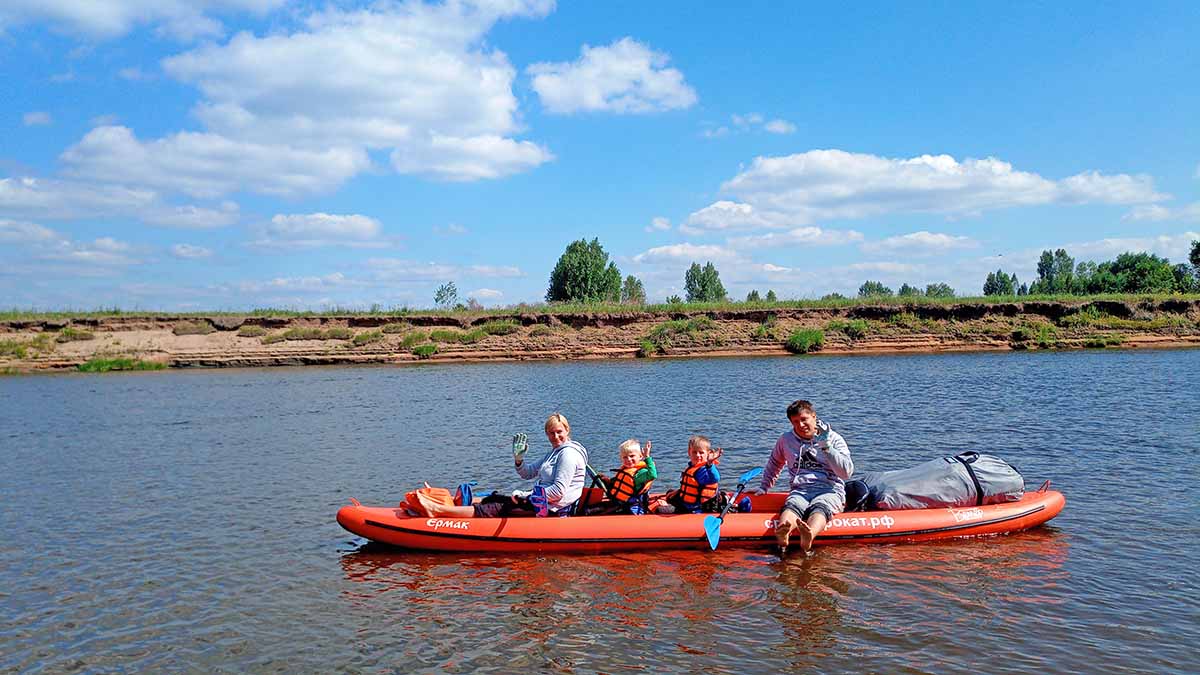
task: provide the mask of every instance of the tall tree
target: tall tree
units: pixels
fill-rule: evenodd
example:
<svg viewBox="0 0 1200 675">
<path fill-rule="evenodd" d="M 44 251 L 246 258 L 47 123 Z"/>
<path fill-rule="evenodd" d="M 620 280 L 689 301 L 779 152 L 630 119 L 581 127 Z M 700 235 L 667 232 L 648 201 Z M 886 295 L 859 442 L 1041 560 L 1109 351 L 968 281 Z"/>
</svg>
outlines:
<svg viewBox="0 0 1200 675">
<path fill-rule="evenodd" d="M 620 272 L 599 243 L 597 237 L 590 242 L 583 239 L 569 243 L 551 273 L 545 299 L 550 302 L 616 302 L 620 300 L 622 280 Z"/>
<path fill-rule="evenodd" d="M 697 263 L 693 262 L 685 275 L 685 288 L 688 302 L 717 302 L 724 301 L 728 295 L 719 278 L 719 274 L 715 267 L 710 260 L 703 268 Z"/>
<path fill-rule="evenodd" d="M 1189 256 L 1189 260 L 1198 275 L 1200 275 L 1200 240 L 1193 240 L 1191 243 L 1191 248 Z"/>
<path fill-rule="evenodd" d="M 435 292 L 435 302 L 439 307 L 446 308 L 453 307 L 458 301 L 458 294 L 455 282 L 451 281 L 440 285 Z"/>
<path fill-rule="evenodd" d="M 768 302 L 777 302 L 777 296 L 773 290 L 768 290 L 765 299 Z M 1200 268 L 1200 266 L 1197 267 Z"/>
<path fill-rule="evenodd" d="M 928 284 L 925 290 L 925 296 L 933 298 L 955 297 L 955 290 L 946 283 L 935 283 L 933 284 Z"/>
<path fill-rule="evenodd" d="M 1039 258 L 1037 267 L 1039 278 L 1034 284 L 1031 291 L 1035 293 L 1050 294 L 1060 294 L 1072 292 L 1073 280 L 1073 274 L 1075 267 L 1074 259 L 1069 256 L 1065 250 L 1060 248 L 1053 252 L 1045 249 Z"/>
<path fill-rule="evenodd" d="M 900 297 L 912 297 L 925 295 L 918 287 L 911 286 L 904 282 L 896 294 Z"/>
<path fill-rule="evenodd" d="M 630 275 L 625 278 L 621 291 L 621 301 L 626 304 L 641 305 L 645 304 L 646 297 L 644 287 L 641 281 L 632 275 Z"/>
<path fill-rule="evenodd" d="M 761 298 L 758 291 L 756 289 L 752 289 L 747 295 L 746 302 L 760 302 Z"/>
<path fill-rule="evenodd" d="M 983 292 L 985 296 L 991 296 L 995 295 L 1006 296 L 1016 295 L 1017 289 L 1018 288 L 1016 275 L 1010 275 L 999 269 L 993 273 L 989 273 L 983 286 Z"/>
<path fill-rule="evenodd" d="M 858 297 L 890 296 L 894 295 L 892 289 L 877 281 L 869 280 L 861 285 L 858 291 Z"/>
</svg>

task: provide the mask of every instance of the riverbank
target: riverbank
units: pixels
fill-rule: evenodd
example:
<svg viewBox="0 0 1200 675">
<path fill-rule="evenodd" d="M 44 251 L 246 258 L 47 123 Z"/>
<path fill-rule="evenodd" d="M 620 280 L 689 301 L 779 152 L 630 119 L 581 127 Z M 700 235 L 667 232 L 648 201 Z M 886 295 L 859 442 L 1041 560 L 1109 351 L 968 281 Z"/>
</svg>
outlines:
<svg viewBox="0 0 1200 675">
<path fill-rule="evenodd" d="M 0 372 L 11 373 L 104 368 L 105 364 L 139 368 L 238 367 L 474 361 L 639 358 L 807 353 L 838 354 L 1103 348 L 1200 347 L 1200 298 L 1121 300 L 864 304 L 840 306 L 697 309 L 690 308 L 592 312 L 428 313 L 305 315 L 93 315 L 17 318 L 0 321 Z"/>
</svg>

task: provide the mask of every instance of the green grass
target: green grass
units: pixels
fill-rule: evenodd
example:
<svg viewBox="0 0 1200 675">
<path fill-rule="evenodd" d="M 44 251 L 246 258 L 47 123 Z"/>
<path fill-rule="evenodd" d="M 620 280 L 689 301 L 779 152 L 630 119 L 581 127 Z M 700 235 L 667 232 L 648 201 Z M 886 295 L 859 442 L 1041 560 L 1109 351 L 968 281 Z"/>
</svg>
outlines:
<svg viewBox="0 0 1200 675">
<path fill-rule="evenodd" d="M 529 335 L 532 337 L 541 337 L 551 335 L 554 331 L 548 326 L 544 324 L 536 324 L 530 330 Z"/>
<path fill-rule="evenodd" d="M 24 359 L 32 352 L 41 353 L 47 353 L 55 351 L 56 345 L 56 339 L 55 334 L 43 332 L 28 340 L 12 339 L 0 339 L 0 357 L 6 356 L 11 358 Z"/>
<path fill-rule="evenodd" d="M 427 359 L 438 352 L 438 344 L 428 343 L 430 344 L 424 344 L 418 345 L 412 348 L 411 353 L 418 357 L 420 359 Z"/>
<path fill-rule="evenodd" d="M 142 371 L 161 370 L 167 367 L 164 363 L 147 361 L 129 358 L 96 358 L 79 365 L 77 369 L 82 372 L 136 371 Z"/>
<path fill-rule="evenodd" d="M 465 334 L 461 331 L 449 329 L 434 329 L 428 333 L 429 340 L 438 343 L 461 343 Z"/>
<path fill-rule="evenodd" d="M 674 343 L 678 338 L 685 337 L 689 340 L 694 340 L 702 334 L 708 332 L 716 326 L 715 322 L 707 316 L 701 316 L 688 319 L 681 319 L 662 322 L 650 330 L 643 338 L 642 342 L 649 342 L 654 348 L 654 353 L 665 353 Z"/>
<path fill-rule="evenodd" d="M 353 338 L 353 330 L 343 327 L 335 327 L 325 330 L 314 327 L 294 327 L 281 332 L 267 335 L 262 338 L 262 344 L 271 344 L 282 341 L 311 340 L 348 340 Z"/>
<path fill-rule="evenodd" d="M 791 334 L 785 344 L 786 349 L 791 352 L 797 354 L 804 354 L 819 350 L 823 346 L 824 336 L 823 330 L 815 329 L 798 329 Z"/>
<path fill-rule="evenodd" d="M 187 335 L 205 335 L 217 331 L 210 323 L 203 321 L 189 322 L 185 321 L 176 324 L 172 331 L 176 336 Z"/>
<path fill-rule="evenodd" d="M 374 331 L 370 331 L 358 334 L 353 337 L 352 342 L 354 346 L 361 346 L 380 341 L 384 339 L 384 334 L 381 329 Z"/>
<path fill-rule="evenodd" d="M 7 357 L 19 359 L 26 358 L 29 346 L 27 341 L 11 339 L 0 340 L 0 357 Z"/>
<path fill-rule="evenodd" d="M 852 320 L 832 320 L 827 323 L 824 330 L 831 332 L 840 332 L 852 339 L 857 339 L 862 337 L 869 333 L 870 329 L 870 325 L 868 321 L 861 319 L 856 319 Z"/>
<path fill-rule="evenodd" d="M 267 330 L 264 327 L 256 325 L 244 325 L 239 328 L 237 335 L 240 337 L 261 337 L 267 334 Z"/>
<path fill-rule="evenodd" d="M 483 324 L 478 328 L 489 335 L 508 335 L 519 331 L 521 327 L 520 324 L 512 320 L 493 320 Z"/>
<path fill-rule="evenodd" d="M 383 325 L 380 329 L 384 334 L 400 334 L 412 328 L 411 324 L 407 322 L 391 322 Z"/>
<path fill-rule="evenodd" d="M 400 343 L 401 348 L 407 349 L 411 348 L 415 345 L 428 341 L 430 339 L 428 333 L 424 331 L 415 331 L 405 335 L 402 339 Z"/>
<path fill-rule="evenodd" d="M 1085 348 L 1098 348 L 1102 349 L 1111 346 L 1118 346 L 1124 342 L 1124 337 L 1119 335 L 1099 335 L 1088 338 L 1084 344 Z"/>
<path fill-rule="evenodd" d="M 1167 314 L 1149 318 L 1125 318 L 1115 317 L 1100 311 L 1096 306 L 1087 306 L 1079 311 L 1062 317 L 1059 321 L 1060 325 L 1070 328 L 1076 328 L 1080 327 L 1137 330 L 1159 330 L 1169 328 L 1191 328 L 1195 326 L 1195 322 L 1182 315 Z"/>
<path fill-rule="evenodd" d="M 63 343 L 75 341 L 85 341 L 95 339 L 95 335 L 88 331 L 67 326 L 60 330 L 56 338 L 56 342 Z"/>
</svg>

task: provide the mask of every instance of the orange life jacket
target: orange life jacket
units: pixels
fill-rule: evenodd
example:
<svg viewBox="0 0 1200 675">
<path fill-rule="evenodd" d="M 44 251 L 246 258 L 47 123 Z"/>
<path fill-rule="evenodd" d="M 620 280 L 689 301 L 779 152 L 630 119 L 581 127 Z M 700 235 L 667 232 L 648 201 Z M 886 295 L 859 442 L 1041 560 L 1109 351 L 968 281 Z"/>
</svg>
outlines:
<svg viewBox="0 0 1200 675">
<path fill-rule="evenodd" d="M 708 501 L 717 496 L 718 486 L 715 482 L 709 485 L 701 486 L 694 476 L 705 464 L 690 466 L 681 473 L 681 484 L 679 492 L 679 497 L 682 502 L 689 505 L 697 505 Z"/>
<path fill-rule="evenodd" d="M 638 494 L 635 490 L 635 484 L 634 477 L 637 472 L 647 466 L 644 461 L 636 464 L 632 467 L 616 469 L 610 484 L 610 489 L 613 499 L 619 502 L 625 502 Z M 653 481 L 648 481 L 641 492 L 645 492 Z"/>
</svg>

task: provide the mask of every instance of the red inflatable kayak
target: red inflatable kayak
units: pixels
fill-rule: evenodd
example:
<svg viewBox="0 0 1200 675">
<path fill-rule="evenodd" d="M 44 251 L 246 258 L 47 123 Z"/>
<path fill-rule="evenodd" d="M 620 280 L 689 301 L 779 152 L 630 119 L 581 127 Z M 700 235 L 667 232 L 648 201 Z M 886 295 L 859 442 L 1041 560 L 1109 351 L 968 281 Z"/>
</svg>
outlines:
<svg viewBox="0 0 1200 675">
<path fill-rule="evenodd" d="M 708 548 L 704 525 L 705 514 L 575 516 L 567 518 L 438 518 L 409 516 L 403 508 L 363 506 L 355 500 L 338 510 L 337 521 L 345 529 L 368 540 L 411 549 L 466 552 L 569 552 L 598 553 L 649 549 Z M 910 542 L 1004 534 L 1036 527 L 1055 517 L 1066 504 L 1062 493 L 1047 489 L 1048 483 L 1040 491 L 1026 493 L 1020 501 L 985 506 L 894 511 L 851 512 L 839 514 L 815 541 L 815 545 Z M 752 497 L 753 510 L 745 513 L 728 512 L 720 532 L 720 547 L 774 547 L 774 525 L 786 493 L 770 493 Z"/>
</svg>

